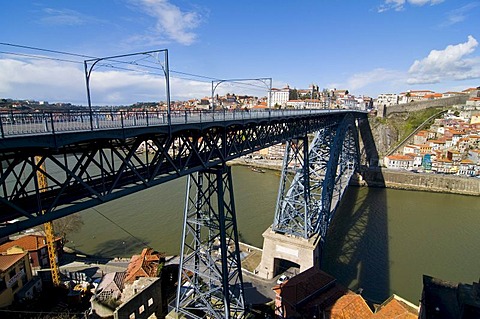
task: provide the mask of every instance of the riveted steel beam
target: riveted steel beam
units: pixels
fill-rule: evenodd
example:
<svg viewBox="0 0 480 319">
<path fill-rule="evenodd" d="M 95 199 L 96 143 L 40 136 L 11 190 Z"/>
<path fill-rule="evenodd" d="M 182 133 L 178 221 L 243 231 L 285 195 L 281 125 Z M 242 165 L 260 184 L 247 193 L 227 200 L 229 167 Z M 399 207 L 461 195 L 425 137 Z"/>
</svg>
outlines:
<svg viewBox="0 0 480 319">
<path fill-rule="evenodd" d="M 187 183 L 187 192 L 183 226 L 183 232 L 176 304 L 176 312 L 184 314 L 189 318 L 240 318 L 244 317 L 245 308 L 236 219 L 231 171 L 230 167 L 224 165 L 189 175 Z"/>
</svg>

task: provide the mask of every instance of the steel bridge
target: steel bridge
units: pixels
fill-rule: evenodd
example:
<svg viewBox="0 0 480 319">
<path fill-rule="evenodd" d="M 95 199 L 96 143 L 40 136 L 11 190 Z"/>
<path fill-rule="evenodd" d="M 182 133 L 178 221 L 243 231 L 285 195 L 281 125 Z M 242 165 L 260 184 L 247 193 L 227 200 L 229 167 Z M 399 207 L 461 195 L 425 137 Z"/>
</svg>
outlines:
<svg viewBox="0 0 480 319">
<path fill-rule="evenodd" d="M 86 112 L 6 113 L 0 114 L 0 162 L 1 168 L 0 225 L 0 238 L 29 228 L 171 180 L 183 176 L 188 176 L 179 281 L 176 305 L 177 311 L 198 319 L 207 313 L 211 318 L 242 317 L 245 309 L 238 245 L 238 238 L 231 171 L 225 162 L 280 143 L 287 143 L 281 182 L 273 226 L 275 232 L 306 238 L 318 233 L 324 239 L 336 205 L 359 162 L 358 131 L 367 124 L 367 113 L 353 110 L 266 110 L 268 111 L 216 112 L 208 111 L 202 112 L 176 111 L 168 112 Z M 46 187 L 40 188 L 37 180 L 39 173 L 47 178 Z M 314 132 L 314 139 L 308 138 Z"/>
</svg>

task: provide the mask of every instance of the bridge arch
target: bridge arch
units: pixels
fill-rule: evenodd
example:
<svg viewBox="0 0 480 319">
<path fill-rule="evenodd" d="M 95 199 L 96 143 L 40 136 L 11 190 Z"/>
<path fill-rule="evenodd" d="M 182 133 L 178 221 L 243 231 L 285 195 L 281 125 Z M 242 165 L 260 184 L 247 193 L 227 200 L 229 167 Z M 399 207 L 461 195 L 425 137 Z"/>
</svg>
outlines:
<svg viewBox="0 0 480 319">
<path fill-rule="evenodd" d="M 301 265 L 298 263 L 289 259 L 285 259 L 276 257 L 275 259 L 274 257 L 274 273 L 273 275 L 274 277 L 283 273 L 290 270 L 291 268 L 300 269 Z"/>
<path fill-rule="evenodd" d="M 359 149 L 357 124 L 354 117 L 345 116 L 342 121 L 328 125 L 317 131 L 312 142 L 306 134 L 302 137 L 288 141 L 284 159 L 273 226 L 263 233 L 264 240 L 262 260 L 257 270 L 262 277 L 271 278 L 277 271 L 276 260 L 280 259 L 287 260 L 299 264 L 301 272 L 313 266 L 320 266 L 321 254 L 327 232 L 336 208 L 351 177 L 359 167 Z"/>
</svg>

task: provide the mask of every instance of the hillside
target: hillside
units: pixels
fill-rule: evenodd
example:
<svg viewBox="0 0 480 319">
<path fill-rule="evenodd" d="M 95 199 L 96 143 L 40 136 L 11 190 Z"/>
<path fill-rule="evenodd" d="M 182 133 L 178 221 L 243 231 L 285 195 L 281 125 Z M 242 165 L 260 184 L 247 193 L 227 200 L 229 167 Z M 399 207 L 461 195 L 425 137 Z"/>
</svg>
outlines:
<svg viewBox="0 0 480 319">
<path fill-rule="evenodd" d="M 399 113 L 390 115 L 388 118 L 379 118 L 377 117 L 369 119 L 375 143 L 380 157 L 383 157 L 390 150 L 397 145 L 431 116 L 441 111 L 443 108 L 433 108 L 409 113 Z"/>
</svg>

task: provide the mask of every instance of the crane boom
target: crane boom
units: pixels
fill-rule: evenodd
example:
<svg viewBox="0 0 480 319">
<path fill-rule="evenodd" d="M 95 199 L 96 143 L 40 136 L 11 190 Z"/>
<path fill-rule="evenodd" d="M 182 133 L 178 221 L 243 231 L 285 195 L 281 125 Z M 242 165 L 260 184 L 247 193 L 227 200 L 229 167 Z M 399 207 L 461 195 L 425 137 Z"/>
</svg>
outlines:
<svg viewBox="0 0 480 319">
<path fill-rule="evenodd" d="M 60 278 L 57 260 L 54 234 L 53 223 L 52 221 L 49 221 L 44 224 L 49 261 L 52 279 L 53 285 L 56 287 L 60 286 Z M 37 170 L 37 183 L 39 192 L 46 192 L 48 185 L 47 179 L 45 174 L 46 170 L 45 162 L 41 156 L 36 156 L 36 164 L 41 163 Z M 46 214 L 44 210 L 42 210 L 42 214 Z"/>
</svg>

